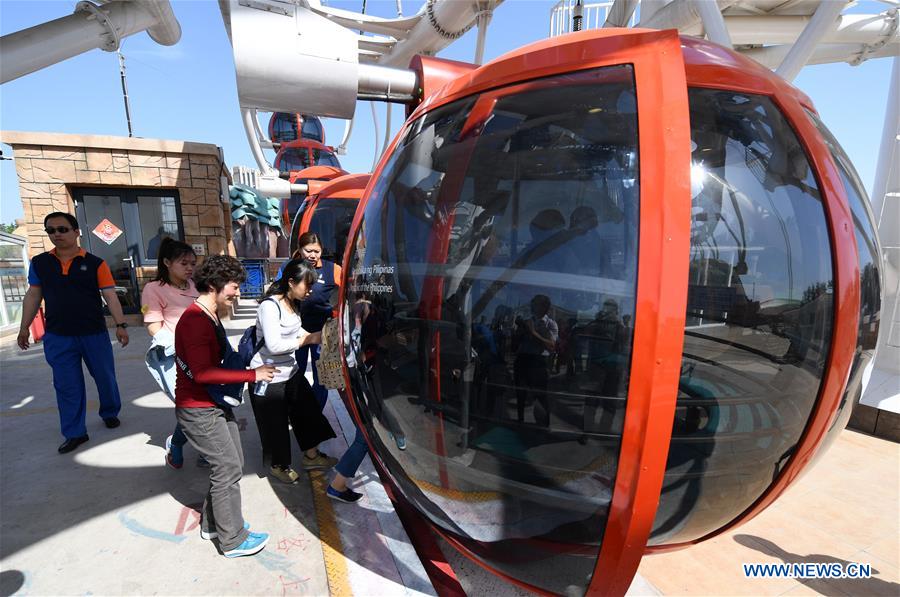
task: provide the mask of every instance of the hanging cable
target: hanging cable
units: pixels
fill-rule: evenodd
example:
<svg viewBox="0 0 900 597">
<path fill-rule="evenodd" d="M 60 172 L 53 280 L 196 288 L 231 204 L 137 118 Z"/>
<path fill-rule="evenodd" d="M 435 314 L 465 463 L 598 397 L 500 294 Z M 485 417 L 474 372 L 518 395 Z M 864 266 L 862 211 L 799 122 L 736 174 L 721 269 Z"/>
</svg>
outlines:
<svg viewBox="0 0 900 597">
<path fill-rule="evenodd" d="M 121 51 L 117 50 L 116 51 L 119 60 L 120 78 L 123 96 L 128 133 L 128 137 L 133 137 L 132 123 L 131 119 L 129 98 L 127 90 L 125 59 Z"/>
<path fill-rule="evenodd" d="M 383 144 L 379 153 L 378 160 L 384 154 L 388 147 L 390 140 L 391 128 L 392 110 L 393 106 L 389 103 L 385 103 L 386 109 L 386 118 L 384 139 Z"/>
<path fill-rule="evenodd" d="M 369 103 L 371 108 L 375 132 L 374 136 L 375 142 L 373 162 L 370 171 L 373 172 L 380 158 L 379 149 L 379 140 L 380 136 L 379 127 L 375 103 L 370 101 Z"/>
</svg>

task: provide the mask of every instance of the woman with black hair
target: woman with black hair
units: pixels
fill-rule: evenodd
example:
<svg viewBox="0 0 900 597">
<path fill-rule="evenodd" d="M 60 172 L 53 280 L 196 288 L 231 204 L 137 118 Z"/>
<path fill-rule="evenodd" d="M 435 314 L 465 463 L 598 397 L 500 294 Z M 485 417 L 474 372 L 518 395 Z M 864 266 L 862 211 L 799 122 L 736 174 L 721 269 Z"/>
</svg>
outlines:
<svg viewBox="0 0 900 597">
<path fill-rule="evenodd" d="M 340 285 L 341 275 L 341 267 L 333 262 L 322 258 L 323 252 L 323 245 L 318 233 L 309 231 L 299 236 L 297 243 L 298 248 L 292 255 L 292 259 L 304 259 L 315 270 L 316 280 L 310 289 L 310 294 L 299 306 L 304 329 L 310 332 L 320 332 L 326 321 L 332 317 L 334 309 L 331 303 L 333 295 Z M 312 388 L 320 409 L 324 408 L 329 391 L 319 383 L 317 365 L 320 356 L 318 346 L 310 345 L 299 348 L 297 355 L 297 365 L 304 373 L 311 354 L 311 367 L 313 375 L 313 383 Z M 285 264 L 277 275 L 276 280 L 281 278 Z"/>
<path fill-rule="evenodd" d="M 151 336 L 151 344 L 145 356 L 145 362 L 149 372 L 164 393 L 174 402 L 176 377 L 175 352 L 175 330 L 179 319 L 186 309 L 191 306 L 199 295 L 191 279 L 197 258 L 192 246 L 166 236 L 158 246 L 157 274 L 153 281 L 146 284 L 142 292 L 141 303 L 144 324 Z M 177 422 L 172 435 L 166 438 L 166 463 L 175 470 L 183 466 L 183 446 L 188 442 Z M 197 466 L 209 466 L 200 456 Z"/>
<path fill-rule="evenodd" d="M 230 309 L 239 295 L 239 285 L 246 279 L 246 273 L 238 260 L 227 255 L 215 255 L 206 259 L 192 275 L 200 296 L 184 312 L 176 327 L 175 348 L 178 362 L 176 392 L 176 416 L 188 440 L 210 463 L 210 483 L 201 514 L 201 539 L 218 538 L 223 554 L 230 558 L 255 554 L 264 548 L 268 539 L 268 534 L 250 532 L 242 516 L 240 482 L 243 475 L 243 454 L 238 425 L 231 408 L 215 403 L 207 389 L 208 385 L 271 381 L 277 371 L 271 363 L 247 370 L 228 369 L 221 366 L 228 349 L 226 333 L 217 315 L 219 311 Z"/>
<path fill-rule="evenodd" d="M 277 367 L 278 371 L 273 380 L 264 387 L 256 386 L 251 394 L 251 401 L 260 434 L 264 454 L 271 457 L 270 474 L 281 481 L 292 485 L 300 477 L 291 467 L 291 450 L 289 424 L 304 455 L 303 461 L 305 469 L 329 468 L 338 462 L 317 449 L 320 443 L 334 437 L 335 433 L 320 409 L 303 371 L 299 369 L 295 353 L 299 348 L 320 343 L 321 332 L 308 332 L 302 324 L 299 306 L 309 295 L 318 277 L 312 266 L 302 258 L 287 262 L 280 279 L 270 286 L 260 304 L 257 317 L 257 338 L 262 338 L 263 345 L 251 362 L 252 368 L 267 362 Z"/>
</svg>

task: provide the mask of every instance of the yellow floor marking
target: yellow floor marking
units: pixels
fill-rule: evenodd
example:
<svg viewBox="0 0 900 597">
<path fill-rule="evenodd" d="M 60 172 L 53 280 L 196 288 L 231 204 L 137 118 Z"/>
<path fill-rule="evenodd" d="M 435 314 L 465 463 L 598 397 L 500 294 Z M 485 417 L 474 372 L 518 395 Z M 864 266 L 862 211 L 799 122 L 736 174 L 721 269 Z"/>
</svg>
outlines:
<svg viewBox="0 0 900 597">
<path fill-rule="evenodd" d="M 352 597 L 353 593 L 349 581 L 346 560 L 342 552 L 343 548 L 334 510 L 330 500 L 325 493 L 327 486 L 326 477 L 323 471 L 315 470 L 308 473 L 312 485 L 313 499 L 319 530 L 319 536 L 323 552 L 324 562 L 331 597 Z"/>
</svg>

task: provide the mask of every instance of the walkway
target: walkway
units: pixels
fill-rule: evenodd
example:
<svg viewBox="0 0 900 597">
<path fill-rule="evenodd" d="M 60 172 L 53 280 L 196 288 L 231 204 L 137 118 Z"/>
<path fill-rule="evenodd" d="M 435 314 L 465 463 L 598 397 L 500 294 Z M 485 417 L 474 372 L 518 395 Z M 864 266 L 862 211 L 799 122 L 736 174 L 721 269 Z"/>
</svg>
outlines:
<svg viewBox="0 0 900 597">
<path fill-rule="evenodd" d="M 131 345 L 114 349 L 123 397 L 122 427 L 108 431 L 97 416 L 96 389 L 88 382 L 88 423 L 90 442 L 64 457 L 55 452 L 61 440 L 51 378 L 40 344 L 23 353 L 6 341 L 0 351 L 0 595 L 148 595 L 401 595 L 436 594 L 368 459 L 364 460 L 354 487 L 366 495 L 356 506 L 323 499 L 325 473 L 303 474 L 297 486 L 286 486 L 265 476 L 256 426 L 248 404 L 238 411 L 246 460 L 242 489 L 245 515 L 255 528 L 272 534 L 268 548 L 258 557 L 227 560 L 199 536 L 197 509 L 207 487 L 207 471 L 194 466 L 193 450 L 187 448 L 185 468 L 177 472 L 163 466 L 163 444 L 173 425 L 172 405 L 157 389 L 141 362 L 148 340 L 145 330 L 131 328 Z M 776 504 L 739 530 L 688 550 L 644 558 L 629 595 L 771 595 L 792 594 L 861 595 L 900 595 L 900 445 L 846 430 L 817 466 Z M 871 563 L 873 578 L 865 580 L 746 579 L 740 564 L 790 562 Z M 447 548 L 443 552 L 469 595 L 524 595 Z M 325 410 L 339 436 L 322 447 L 328 454 L 342 454 L 355 429 L 335 392 Z M 253 305 L 246 301 L 230 325 L 233 340 L 253 318 Z"/>
</svg>

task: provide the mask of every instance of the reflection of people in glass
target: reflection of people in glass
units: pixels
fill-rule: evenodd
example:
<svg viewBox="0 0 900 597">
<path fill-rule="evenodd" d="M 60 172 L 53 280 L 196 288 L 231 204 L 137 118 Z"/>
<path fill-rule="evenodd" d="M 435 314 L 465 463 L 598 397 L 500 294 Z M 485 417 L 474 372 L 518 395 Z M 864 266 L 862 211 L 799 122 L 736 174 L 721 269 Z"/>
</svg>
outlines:
<svg viewBox="0 0 900 597">
<path fill-rule="evenodd" d="M 378 340 L 384 335 L 383 323 L 377 309 L 366 291 L 360 291 L 351 309 L 353 324 L 351 335 L 351 342 L 358 355 L 357 359 L 360 367 L 370 375 L 369 379 L 370 398 L 368 404 L 373 416 L 379 419 L 386 428 L 400 450 L 406 449 L 406 437 L 401 425 L 391 410 L 387 408 L 384 402 L 389 397 L 384 395 L 380 367 L 378 366 L 379 348 Z M 356 286 L 360 289 L 365 283 L 363 277 L 358 277 Z"/>
<path fill-rule="evenodd" d="M 580 380 L 581 387 L 595 394 L 600 394 L 599 398 L 592 397 L 585 402 L 584 413 L 584 429 L 589 432 L 595 425 L 594 420 L 598 409 L 606 399 L 618 396 L 622 374 L 627 365 L 627 356 L 623 352 L 629 348 L 624 342 L 626 335 L 626 329 L 618 314 L 618 303 L 612 299 L 607 299 L 593 320 L 578 333 L 579 349 L 579 361 L 582 354 L 586 353 L 586 363 L 585 374 Z"/>
<path fill-rule="evenodd" d="M 560 333 L 556 323 L 549 315 L 551 303 L 547 295 L 537 294 L 530 301 L 531 316 L 525 320 L 518 318 L 516 322 L 517 326 L 514 339 L 517 354 L 514 366 L 514 381 L 517 388 L 517 420 L 524 423 L 524 410 L 527 402 L 534 403 L 534 421 L 543 426 L 549 426 L 549 404 L 547 398 L 547 391 L 549 375 L 549 361 L 551 353 L 555 348 Z M 532 391 L 532 396 L 529 400 L 528 393 Z"/>
<path fill-rule="evenodd" d="M 172 237 L 171 232 L 170 234 L 163 225 L 158 228 L 157 234 L 148 241 L 147 250 L 147 259 L 157 259 L 159 254 L 159 249 L 163 239 Z"/>
</svg>

